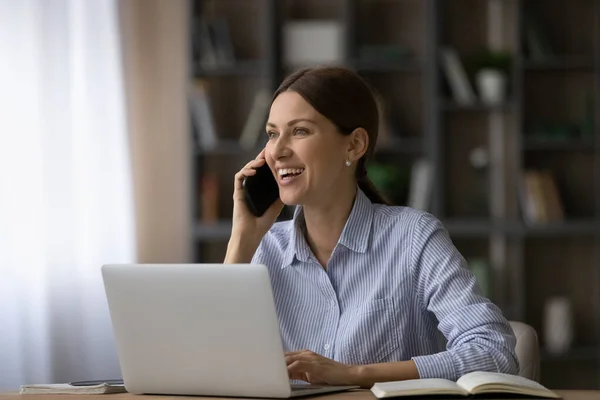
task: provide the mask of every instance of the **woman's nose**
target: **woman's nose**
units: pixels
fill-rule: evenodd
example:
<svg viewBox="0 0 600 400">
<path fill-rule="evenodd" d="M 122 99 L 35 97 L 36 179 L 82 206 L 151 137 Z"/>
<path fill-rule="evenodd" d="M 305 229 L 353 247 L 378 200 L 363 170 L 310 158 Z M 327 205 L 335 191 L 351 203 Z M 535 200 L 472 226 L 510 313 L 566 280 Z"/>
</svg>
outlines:
<svg viewBox="0 0 600 400">
<path fill-rule="evenodd" d="M 290 155 L 291 151 L 288 140 L 285 136 L 281 136 L 276 139 L 271 148 L 271 154 L 274 159 L 278 159 L 286 157 Z"/>
</svg>

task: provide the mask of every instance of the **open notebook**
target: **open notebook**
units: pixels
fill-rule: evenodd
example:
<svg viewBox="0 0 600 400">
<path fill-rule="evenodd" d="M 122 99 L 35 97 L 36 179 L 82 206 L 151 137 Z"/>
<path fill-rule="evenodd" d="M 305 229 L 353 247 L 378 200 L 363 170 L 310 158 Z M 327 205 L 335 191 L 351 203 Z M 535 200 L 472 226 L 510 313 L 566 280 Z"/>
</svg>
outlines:
<svg viewBox="0 0 600 400">
<path fill-rule="evenodd" d="M 464 375 L 455 382 L 443 379 L 423 379 L 387 382 L 376 383 L 371 389 L 372 393 L 379 398 L 405 396 L 446 395 L 471 396 L 483 394 L 513 394 L 546 398 L 561 398 L 558 395 L 536 382 L 523 377 L 500 373 L 477 371 Z"/>
</svg>

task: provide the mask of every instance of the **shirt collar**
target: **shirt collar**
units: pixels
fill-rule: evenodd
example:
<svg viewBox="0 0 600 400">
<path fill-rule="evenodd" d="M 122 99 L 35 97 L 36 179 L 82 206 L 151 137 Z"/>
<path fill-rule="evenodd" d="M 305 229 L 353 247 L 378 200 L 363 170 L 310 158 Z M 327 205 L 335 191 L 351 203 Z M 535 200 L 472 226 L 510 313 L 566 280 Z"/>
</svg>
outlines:
<svg viewBox="0 0 600 400">
<path fill-rule="evenodd" d="M 358 252 L 364 253 L 367 249 L 370 238 L 373 215 L 372 203 L 360 188 L 358 187 L 354 203 L 347 221 L 342 232 L 338 243 L 343 245 L 349 249 Z M 296 206 L 292 220 L 289 244 L 284 257 L 282 268 L 289 266 L 293 263 L 294 257 L 299 260 L 304 262 L 308 260 L 310 256 L 310 249 L 305 239 L 306 226 L 302 206 Z"/>
<path fill-rule="evenodd" d="M 370 238 L 373 215 L 373 206 L 369 198 L 357 187 L 357 192 L 352 209 L 345 226 L 339 239 L 339 243 L 356 252 L 364 253 L 367 249 Z"/>
</svg>

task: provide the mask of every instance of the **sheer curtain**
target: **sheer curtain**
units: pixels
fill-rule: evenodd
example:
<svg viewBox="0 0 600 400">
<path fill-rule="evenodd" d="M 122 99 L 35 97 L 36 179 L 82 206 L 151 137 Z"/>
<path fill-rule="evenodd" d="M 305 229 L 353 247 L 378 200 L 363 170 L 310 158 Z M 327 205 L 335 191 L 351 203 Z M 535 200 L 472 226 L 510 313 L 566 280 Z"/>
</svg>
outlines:
<svg viewBox="0 0 600 400">
<path fill-rule="evenodd" d="M 120 375 L 100 272 L 102 263 L 131 262 L 136 259 L 132 192 L 116 0 L 0 0 L 0 390 L 13 390 L 23 383 L 56 382 L 73 380 L 114 378 Z"/>
</svg>

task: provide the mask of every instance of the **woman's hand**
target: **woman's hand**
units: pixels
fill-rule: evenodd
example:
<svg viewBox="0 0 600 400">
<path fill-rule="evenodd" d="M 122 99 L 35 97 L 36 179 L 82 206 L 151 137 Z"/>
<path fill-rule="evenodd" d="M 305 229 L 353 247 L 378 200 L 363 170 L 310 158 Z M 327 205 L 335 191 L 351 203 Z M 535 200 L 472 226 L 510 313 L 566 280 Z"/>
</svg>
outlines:
<svg viewBox="0 0 600 400">
<path fill-rule="evenodd" d="M 233 198 L 234 202 L 233 211 L 233 225 L 232 232 L 239 232 L 256 237 L 262 238 L 274 223 L 281 212 L 284 205 L 280 199 L 278 198 L 261 217 L 256 217 L 250 212 L 245 203 L 244 194 L 243 182 L 245 178 L 256 174 L 256 168 L 260 167 L 266 162 L 263 149 L 256 158 L 245 165 L 235 176 L 234 191 Z"/>
<path fill-rule="evenodd" d="M 232 230 L 224 262 L 227 264 L 236 263 L 249 263 L 264 236 L 276 220 L 283 208 L 284 204 L 279 198 L 273 203 L 261 217 L 255 217 L 249 210 L 245 203 L 244 194 L 243 182 L 245 178 L 257 174 L 255 169 L 261 166 L 266 162 L 263 149 L 256 158 L 244 166 L 235 176 L 233 200 L 233 207 Z"/>
<path fill-rule="evenodd" d="M 303 350 L 294 352 L 286 352 L 285 356 L 290 379 L 296 379 L 305 381 L 314 384 L 341 385 L 354 385 L 358 384 L 356 380 L 356 367 L 340 363 L 322 356 L 309 350 Z"/>
</svg>

